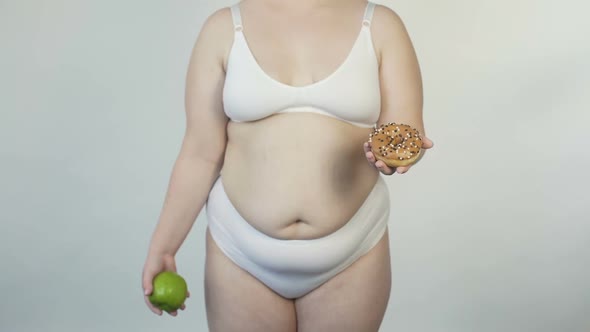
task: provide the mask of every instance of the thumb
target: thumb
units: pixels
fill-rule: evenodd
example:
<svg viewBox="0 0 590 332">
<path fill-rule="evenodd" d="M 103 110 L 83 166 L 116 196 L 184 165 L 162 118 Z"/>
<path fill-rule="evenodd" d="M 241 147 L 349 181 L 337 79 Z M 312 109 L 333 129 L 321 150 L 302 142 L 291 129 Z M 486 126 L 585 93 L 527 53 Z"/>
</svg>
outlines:
<svg viewBox="0 0 590 332">
<path fill-rule="evenodd" d="M 176 273 L 177 271 L 175 259 L 172 257 L 166 257 L 164 260 L 164 268 L 162 269 L 166 270 L 171 271 Z"/>
</svg>

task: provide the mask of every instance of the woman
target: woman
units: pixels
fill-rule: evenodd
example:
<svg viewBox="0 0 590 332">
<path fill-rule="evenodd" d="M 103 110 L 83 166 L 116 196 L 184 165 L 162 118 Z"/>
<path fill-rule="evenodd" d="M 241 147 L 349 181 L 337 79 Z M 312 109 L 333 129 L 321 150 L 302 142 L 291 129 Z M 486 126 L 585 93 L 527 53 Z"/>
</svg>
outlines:
<svg viewBox="0 0 590 332">
<path fill-rule="evenodd" d="M 389 299 L 391 279 L 387 227 L 389 212 L 388 189 L 380 174 L 406 173 L 410 167 L 390 168 L 374 158 L 367 141 L 374 125 L 390 122 L 407 123 L 424 133 L 420 71 L 411 42 L 400 18 L 389 8 L 360 0 L 245 0 L 229 8 L 221 9 L 209 17 L 202 28 L 192 53 L 186 83 L 187 128 L 181 150 L 173 170 L 165 203 L 151 242 L 143 273 L 143 288 L 146 296 L 151 293 L 153 276 L 164 270 L 176 270 L 174 257 L 202 208 L 206 207 L 208 223 L 206 238 L 205 295 L 210 331 L 378 331 Z M 163 313 L 150 304 L 146 297 L 147 306 L 156 314 Z M 432 142 L 424 137 L 424 148 L 432 148 Z"/>
</svg>

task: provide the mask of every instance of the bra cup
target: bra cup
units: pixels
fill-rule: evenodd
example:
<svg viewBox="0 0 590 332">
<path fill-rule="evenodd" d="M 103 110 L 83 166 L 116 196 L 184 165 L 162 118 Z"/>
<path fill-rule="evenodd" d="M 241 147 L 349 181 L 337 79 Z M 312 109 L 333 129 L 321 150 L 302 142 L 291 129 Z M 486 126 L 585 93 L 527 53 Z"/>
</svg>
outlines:
<svg viewBox="0 0 590 332">
<path fill-rule="evenodd" d="M 380 90 L 378 68 L 378 64 L 375 58 L 371 59 L 364 50 L 364 47 L 359 47 L 352 56 L 345 69 L 336 73 L 330 80 L 319 86 L 315 89 L 306 90 L 304 102 L 311 106 L 316 107 L 333 114 L 337 117 L 354 122 L 366 123 L 371 125 L 377 121 L 380 113 Z"/>
<path fill-rule="evenodd" d="M 238 122 L 258 120 L 271 115 L 276 112 L 295 104 L 298 98 L 293 92 L 282 89 L 278 89 L 274 83 L 260 76 L 247 58 L 239 55 L 242 52 L 235 52 L 232 50 L 228 62 L 223 92 L 223 99 L 224 111 L 229 118 Z"/>
</svg>

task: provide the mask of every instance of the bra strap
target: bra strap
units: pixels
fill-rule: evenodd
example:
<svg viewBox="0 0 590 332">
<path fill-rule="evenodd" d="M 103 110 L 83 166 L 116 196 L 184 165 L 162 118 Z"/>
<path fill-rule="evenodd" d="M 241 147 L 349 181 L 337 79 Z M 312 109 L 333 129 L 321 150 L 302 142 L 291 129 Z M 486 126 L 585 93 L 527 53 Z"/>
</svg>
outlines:
<svg viewBox="0 0 590 332">
<path fill-rule="evenodd" d="M 242 23 L 240 11 L 238 2 L 230 7 L 233 22 L 235 31 L 241 31 L 242 29 Z"/>
<path fill-rule="evenodd" d="M 368 26 L 370 25 L 372 18 L 375 6 L 374 2 L 368 1 L 365 11 L 364 17 L 363 20 L 363 25 Z"/>
</svg>

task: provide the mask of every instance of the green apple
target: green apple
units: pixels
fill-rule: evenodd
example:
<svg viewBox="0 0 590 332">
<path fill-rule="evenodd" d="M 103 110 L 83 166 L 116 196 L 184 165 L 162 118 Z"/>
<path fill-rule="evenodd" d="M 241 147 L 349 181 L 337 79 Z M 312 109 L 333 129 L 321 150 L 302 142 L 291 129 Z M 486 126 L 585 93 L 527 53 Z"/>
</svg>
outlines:
<svg viewBox="0 0 590 332">
<path fill-rule="evenodd" d="M 162 310 L 167 312 L 171 312 L 179 309 L 185 301 L 187 294 L 187 284 L 183 277 L 176 273 L 171 271 L 165 271 L 157 274 L 153 281 L 153 289 L 151 295 L 149 295 L 149 299 L 152 304 Z"/>
</svg>

